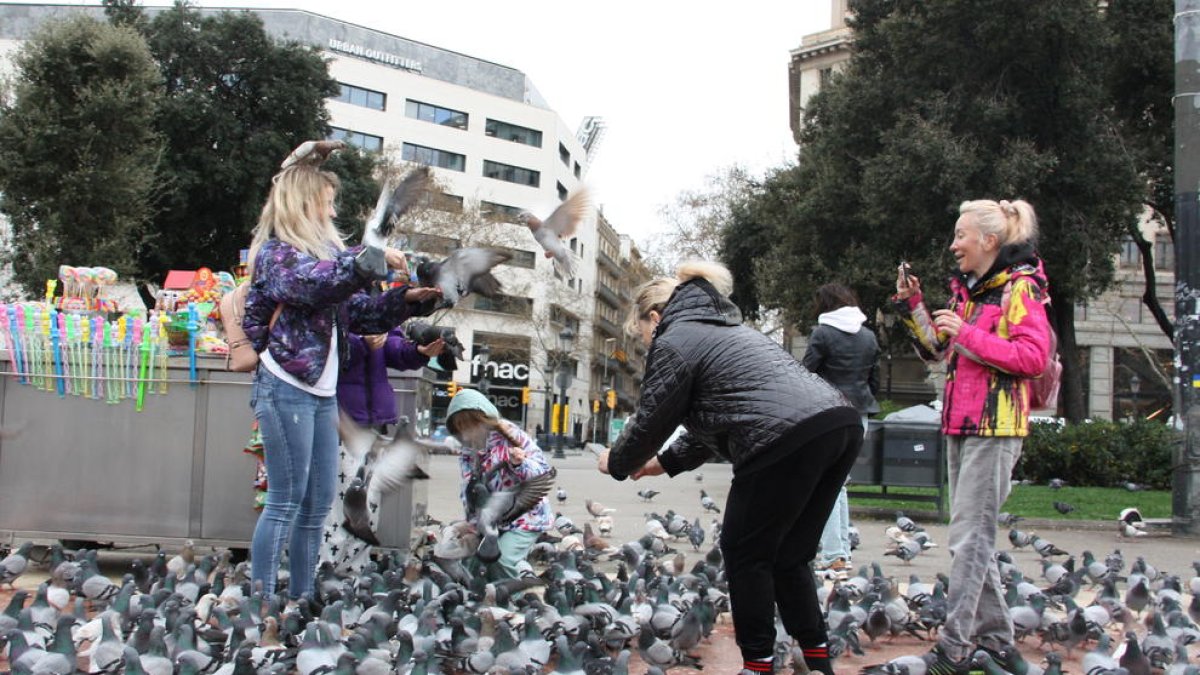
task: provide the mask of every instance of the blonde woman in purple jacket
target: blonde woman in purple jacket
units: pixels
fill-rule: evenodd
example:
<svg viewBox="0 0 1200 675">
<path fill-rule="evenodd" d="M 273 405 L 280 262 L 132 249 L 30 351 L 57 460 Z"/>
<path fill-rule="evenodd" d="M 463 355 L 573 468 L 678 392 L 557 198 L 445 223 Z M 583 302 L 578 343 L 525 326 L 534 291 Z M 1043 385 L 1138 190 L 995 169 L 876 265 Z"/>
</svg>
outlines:
<svg viewBox="0 0 1200 675">
<path fill-rule="evenodd" d="M 262 435 L 269 488 L 265 507 L 258 520 L 251 546 L 252 580 L 273 595 L 283 548 L 288 548 L 290 579 L 288 594 L 293 599 L 312 593 L 322 526 L 334 498 L 338 456 L 336 386 L 347 330 L 363 334 L 384 333 L 405 320 L 416 305 L 437 294 L 436 289 L 396 288 L 374 296 L 366 292 L 368 284 L 385 276 L 387 267 L 408 278 L 403 252 L 393 249 L 347 248 L 333 223 L 338 178 L 312 164 L 294 164 L 277 173 L 254 234 L 251 250 L 252 269 L 243 328 L 260 357 L 250 397 Z"/>
</svg>

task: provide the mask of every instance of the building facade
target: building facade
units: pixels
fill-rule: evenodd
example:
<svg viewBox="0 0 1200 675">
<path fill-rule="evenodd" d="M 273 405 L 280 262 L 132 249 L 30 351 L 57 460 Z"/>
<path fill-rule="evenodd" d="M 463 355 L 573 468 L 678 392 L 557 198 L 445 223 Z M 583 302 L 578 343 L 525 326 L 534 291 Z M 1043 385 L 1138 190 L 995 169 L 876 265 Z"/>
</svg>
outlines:
<svg viewBox="0 0 1200 675">
<path fill-rule="evenodd" d="M 1075 307 L 1076 335 L 1084 377 L 1086 415 L 1099 419 L 1123 419 L 1135 416 L 1158 416 L 1171 409 L 1173 347 L 1141 299 L 1146 285 L 1141 255 L 1132 238 L 1125 240 L 1117 261 L 1116 280 L 1112 288 L 1093 300 Z M 830 29 L 802 37 L 800 46 L 789 53 L 790 124 L 797 144 L 801 142 L 806 103 L 833 74 L 847 67 L 853 50 L 853 34 L 845 21 L 848 10 L 847 0 L 831 0 L 833 23 Z M 930 400 L 941 393 L 939 372 L 932 372 L 905 349 L 895 349 L 881 366 L 881 384 L 885 396 L 907 404 Z M 1140 223 L 1142 234 L 1152 247 L 1155 268 L 1152 275 L 1160 303 L 1170 320 L 1174 320 L 1174 250 L 1168 231 L 1147 216 Z M 792 352 L 803 355 L 805 340 L 795 340 Z"/>
<path fill-rule="evenodd" d="M 607 222 L 586 224 L 568 244 L 576 259 L 575 275 L 565 275 L 549 261 L 517 216 L 525 210 L 544 216 L 583 185 L 603 124 L 598 118 L 587 118 L 578 130 L 569 129 L 524 73 L 514 68 L 306 11 L 266 9 L 198 10 L 204 13 L 219 11 L 254 11 L 270 35 L 320 48 L 342 90 L 328 101 L 333 137 L 408 162 L 430 165 L 445 194 L 424 219 L 418 218 L 403 246 L 436 259 L 463 245 L 501 246 L 513 257 L 495 270 L 505 289 L 500 298 L 469 297 L 455 309 L 433 317 L 439 325 L 452 326 L 468 353 L 455 372 L 438 374 L 443 381 L 475 386 L 486 376 L 489 394 L 508 418 L 524 421 L 526 428 L 544 427 L 552 405 L 566 404 L 567 432 L 583 441 L 593 418 L 591 402 L 599 386 L 591 374 L 604 364 L 597 360 L 596 300 L 604 302 L 606 322 L 624 310 L 611 305 L 614 283 L 597 284 L 597 274 L 610 275 L 621 249 L 611 245 L 613 229 Z M 53 4 L 21 5 L 0 3 L 0 57 L 10 69 L 7 57 L 46 20 L 72 12 L 84 12 L 104 21 L 103 8 Z M 449 399 L 449 386 L 436 389 L 432 423 L 439 423 Z M 598 244 L 601 230 L 607 238 L 603 254 Z M 164 11 L 165 7 L 147 7 L 148 14 Z M 612 338 L 608 322 L 600 330 Z"/>
</svg>

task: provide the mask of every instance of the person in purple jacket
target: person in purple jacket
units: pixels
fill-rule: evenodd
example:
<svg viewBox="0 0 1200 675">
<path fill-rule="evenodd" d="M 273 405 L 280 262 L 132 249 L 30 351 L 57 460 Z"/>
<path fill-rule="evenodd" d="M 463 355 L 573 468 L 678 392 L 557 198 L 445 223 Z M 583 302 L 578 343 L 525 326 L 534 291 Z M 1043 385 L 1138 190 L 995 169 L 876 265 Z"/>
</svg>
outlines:
<svg viewBox="0 0 1200 675">
<path fill-rule="evenodd" d="M 368 285 L 385 277 L 388 267 L 409 278 L 403 251 L 368 247 L 347 248 L 333 223 L 338 178 L 311 163 L 289 165 L 276 175 L 251 241 L 251 279 L 242 327 L 260 357 L 251 392 L 251 403 L 262 435 L 269 490 L 251 542 L 251 580 L 273 595 L 283 548 L 287 545 L 290 577 L 287 593 L 293 600 L 313 592 L 322 525 L 334 498 L 339 446 L 336 389 L 340 364 L 346 360 L 347 332 L 363 334 L 387 333 L 439 293 L 436 289 L 418 289 L 402 286 L 380 293 L 367 293 Z"/>
<path fill-rule="evenodd" d="M 423 368 L 430 359 L 439 355 L 444 350 L 444 340 L 439 339 L 425 346 L 417 345 L 406 338 L 402 329 L 396 328 L 385 334 L 361 335 L 348 334 L 349 358 L 338 379 L 337 392 L 339 408 L 361 426 L 383 427 L 395 424 L 398 420 L 395 394 L 388 379 L 388 368 L 402 371 Z M 379 431 L 387 433 L 386 428 Z"/>
</svg>

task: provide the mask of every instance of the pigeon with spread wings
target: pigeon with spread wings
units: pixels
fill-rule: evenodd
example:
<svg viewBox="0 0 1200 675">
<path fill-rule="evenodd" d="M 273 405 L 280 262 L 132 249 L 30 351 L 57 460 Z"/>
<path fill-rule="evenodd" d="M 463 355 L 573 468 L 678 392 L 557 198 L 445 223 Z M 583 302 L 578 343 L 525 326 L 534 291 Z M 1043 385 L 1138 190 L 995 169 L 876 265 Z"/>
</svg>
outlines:
<svg viewBox="0 0 1200 675">
<path fill-rule="evenodd" d="M 589 191 L 585 188 L 581 188 L 563 202 L 544 220 L 529 212 L 522 212 L 519 217 L 532 233 L 534 238 L 544 250 L 546 258 L 554 258 L 568 276 L 574 276 L 575 266 L 574 256 L 562 241 L 574 236 L 580 223 L 590 217 L 594 210 Z"/>
<path fill-rule="evenodd" d="M 411 171 L 393 187 L 387 184 L 383 187 L 374 210 L 365 227 L 362 244 L 385 249 L 394 232 L 397 220 L 419 203 L 433 188 L 433 178 L 428 166 L 419 166 Z"/>
<path fill-rule="evenodd" d="M 478 524 L 483 533 L 483 537 L 476 554 L 479 559 L 486 563 L 496 562 L 500 556 L 498 539 L 500 534 L 499 527 L 512 521 L 536 506 L 541 500 L 549 495 L 554 486 L 557 471 L 552 466 L 549 471 L 524 481 L 510 489 L 491 493 L 478 513 Z M 485 480 L 476 484 L 480 487 L 487 485 L 489 481 Z"/>
<path fill-rule="evenodd" d="M 512 254 L 495 249 L 471 247 L 454 250 L 444 261 L 438 262 L 426 260 L 419 263 L 416 270 L 418 282 L 421 286 L 441 288 L 444 306 L 451 307 L 462 298 L 472 292 L 491 298 L 499 294 L 503 288 L 491 271 L 494 267 L 509 260 Z"/>
</svg>

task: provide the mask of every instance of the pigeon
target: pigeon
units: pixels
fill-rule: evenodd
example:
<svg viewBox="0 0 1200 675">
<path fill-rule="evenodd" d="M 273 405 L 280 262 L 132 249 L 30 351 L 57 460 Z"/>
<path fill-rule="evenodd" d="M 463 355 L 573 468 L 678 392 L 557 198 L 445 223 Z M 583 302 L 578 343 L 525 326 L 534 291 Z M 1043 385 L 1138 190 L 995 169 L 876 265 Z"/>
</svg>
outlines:
<svg viewBox="0 0 1200 675">
<path fill-rule="evenodd" d="M 706 512 L 721 513 L 721 509 L 716 504 L 714 500 L 707 494 L 705 490 L 701 489 L 700 496 L 701 505 Z"/>
<path fill-rule="evenodd" d="M 573 277 L 575 272 L 575 263 L 572 254 L 562 241 L 573 237 L 579 225 L 592 214 L 592 204 L 590 195 L 586 188 L 580 188 L 557 207 L 545 221 L 527 211 L 520 214 L 519 219 L 531 232 L 534 238 L 543 249 L 547 258 L 553 258 L 557 264 L 568 277 Z"/>
<path fill-rule="evenodd" d="M 567 491 L 563 487 L 559 487 L 556 492 L 556 499 L 559 504 L 563 504 L 567 501 L 568 497 Z"/>
<path fill-rule="evenodd" d="M 483 535 L 476 555 L 482 562 L 491 563 L 499 559 L 500 553 L 498 541 L 500 526 L 508 523 L 528 511 L 549 494 L 554 485 L 557 472 L 553 466 L 548 472 L 526 480 L 509 490 L 498 491 L 491 494 L 479 513 L 478 523 Z"/>
<path fill-rule="evenodd" d="M 1035 536 L 1020 530 L 1013 528 L 1009 530 L 1008 538 L 1013 548 L 1018 549 L 1031 545 Z"/>
<path fill-rule="evenodd" d="M 922 545 L 914 540 L 905 538 L 901 540 L 892 542 L 885 551 L 883 555 L 898 557 L 906 563 L 908 563 L 918 555 L 923 550 Z"/>
<path fill-rule="evenodd" d="M 904 532 L 913 533 L 911 532 L 923 531 L 923 528 L 910 518 L 909 518 L 901 511 L 896 511 L 896 526 L 898 527 Z"/>
<path fill-rule="evenodd" d="M 1135 492 L 1142 491 L 1147 489 L 1145 485 L 1133 482 L 1127 481 L 1122 483 L 1123 488 L 1130 492 Z"/>
<path fill-rule="evenodd" d="M 428 477 L 420 467 L 429 450 L 429 446 L 412 438 L 407 418 L 402 420 L 393 439 L 389 441 L 372 430 L 359 426 L 349 415 L 341 414 L 339 421 L 339 431 L 347 452 L 354 457 L 378 457 L 374 461 L 366 460 L 343 493 L 344 518 L 343 527 L 356 537 L 374 546 L 381 545 L 370 526 L 369 494 L 384 495 L 405 487 L 415 478 Z"/>
<path fill-rule="evenodd" d="M 602 504 L 589 499 L 585 500 L 585 506 L 589 514 L 595 517 L 615 513 L 615 509 L 607 508 Z"/>
<path fill-rule="evenodd" d="M 687 533 L 688 538 L 694 549 L 698 551 L 705 540 L 705 532 L 700 523 L 699 517 L 697 517 L 690 528 Z"/>
<path fill-rule="evenodd" d="M 648 489 L 642 489 L 637 492 L 637 494 L 642 500 L 647 502 L 652 501 L 654 497 L 661 493 L 659 491 Z"/>
<path fill-rule="evenodd" d="M 1019 521 L 1024 520 L 1024 517 L 1006 512 L 1002 512 L 998 514 L 998 523 L 1003 526 L 1008 527 L 1014 527 Z"/>
<path fill-rule="evenodd" d="M 1048 481 L 1048 485 L 1051 489 L 1058 490 L 1066 486 L 1067 482 L 1062 479 L 1058 478 L 1052 478 Z"/>
<path fill-rule="evenodd" d="M 491 298 L 496 297 L 502 290 L 501 282 L 490 272 L 494 267 L 507 261 L 512 257 L 510 253 L 490 248 L 469 247 L 455 250 L 444 261 L 436 262 L 422 258 L 416 269 L 418 283 L 425 287 L 436 287 L 442 290 L 442 300 L 441 307 L 452 307 L 464 297 L 472 292 Z"/>
<path fill-rule="evenodd" d="M 1057 547 L 1052 542 L 1037 535 L 1032 535 L 1031 545 L 1043 558 L 1060 555 L 1069 555 L 1068 552 Z"/>
<path fill-rule="evenodd" d="M 456 335 L 454 328 L 434 326 L 425 322 L 413 320 L 406 323 L 404 327 L 405 336 L 414 343 L 422 347 L 440 339 L 444 340 L 445 348 L 437 357 L 437 365 L 443 372 L 452 373 L 457 369 L 457 363 L 464 358 L 464 347 Z"/>
<path fill-rule="evenodd" d="M 23 574 L 27 568 L 29 556 L 33 548 L 33 542 L 26 541 L 18 549 L 4 557 L 0 562 L 0 585 L 7 584 L 14 589 L 14 581 Z"/>
<path fill-rule="evenodd" d="M 335 151 L 343 149 L 347 146 L 344 141 L 336 140 L 326 140 L 314 141 L 310 140 L 302 143 L 293 150 L 283 161 L 280 166 L 281 170 L 296 164 L 301 164 L 317 166 L 327 160 Z"/>
<path fill-rule="evenodd" d="M 1068 503 L 1059 501 L 1054 501 L 1053 504 L 1054 509 L 1061 514 L 1065 515 L 1075 510 L 1074 506 Z"/>
<path fill-rule="evenodd" d="M 362 241 L 363 245 L 386 248 L 395 228 L 398 219 L 413 208 L 430 190 L 433 182 L 430 167 L 422 165 L 409 172 L 394 188 L 387 184 L 382 189 L 375 208 L 365 227 Z"/>
</svg>

